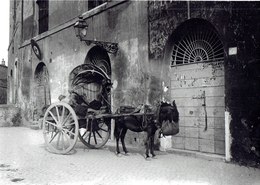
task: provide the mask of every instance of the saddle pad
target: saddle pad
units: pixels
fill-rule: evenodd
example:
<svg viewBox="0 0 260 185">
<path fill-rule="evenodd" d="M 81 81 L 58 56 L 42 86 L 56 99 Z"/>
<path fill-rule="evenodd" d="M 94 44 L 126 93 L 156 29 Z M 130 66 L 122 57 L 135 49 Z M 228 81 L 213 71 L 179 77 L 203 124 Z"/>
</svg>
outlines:
<svg viewBox="0 0 260 185">
<path fill-rule="evenodd" d="M 129 106 L 120 106 L 119 111 L 119 113 L 132 113 L 137 109 L 135 107 Z"/>
</svg>

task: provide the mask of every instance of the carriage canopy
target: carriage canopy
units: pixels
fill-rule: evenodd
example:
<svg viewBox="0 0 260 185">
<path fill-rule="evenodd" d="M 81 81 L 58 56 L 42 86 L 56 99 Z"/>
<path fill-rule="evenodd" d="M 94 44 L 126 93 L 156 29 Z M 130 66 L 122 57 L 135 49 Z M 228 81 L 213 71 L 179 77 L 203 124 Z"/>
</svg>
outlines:
<svg viewBox="0 0 260 185">
<path fill-rule="evenodd" d="M 107 104 L 109 100 L 108 94 L 112 85 L 111 80 L 107 73 L 99 67 L 95 65 L 88 63 L 87 64 L 83 64 L 74 68 L 70 74 L 69 78 L 70 84 L 69 90 L 76 92 L 80 95 L 85 98 L 86 101 L 90 102 L 94 100 L 96 100 L 101 101 L 103 105 Z"/>
</svg>

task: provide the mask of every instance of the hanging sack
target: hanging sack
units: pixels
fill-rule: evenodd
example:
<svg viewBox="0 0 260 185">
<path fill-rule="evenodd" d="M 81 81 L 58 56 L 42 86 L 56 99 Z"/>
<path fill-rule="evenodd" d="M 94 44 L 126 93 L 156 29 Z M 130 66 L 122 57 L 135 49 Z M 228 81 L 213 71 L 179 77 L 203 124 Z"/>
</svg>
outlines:
<svg viewBox="0 0 260 185">
<path fill-rule="evenodd" d="M 167 136 L 172 135 L 172 136 L 178 134 L 179 132 L 179 123 L 177 122 L 173 122 L 175 121 L 170 122 L 168 119 L 167 121 L 163 121 L 162 124 L 162 128 L 161 128 L 163 135 Z"/>
</svg>

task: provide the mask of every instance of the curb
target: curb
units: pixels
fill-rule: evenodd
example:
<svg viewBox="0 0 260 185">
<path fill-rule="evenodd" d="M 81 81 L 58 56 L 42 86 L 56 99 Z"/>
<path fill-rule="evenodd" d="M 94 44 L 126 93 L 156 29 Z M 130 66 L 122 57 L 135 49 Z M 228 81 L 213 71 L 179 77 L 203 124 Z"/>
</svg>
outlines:
<svg viewBox="0 0 260 185">
<path fill-rule="evenodd" d="M 164 151 L 159 150 L 155 150 L 155 152 L 160 153 L 173 154 L 190 157 L 198 158 L 210 161 L 225 162 L 225 157 L 220 155 L 207 153 L 204 153 L 192 151 L 177 149 L 170 148 L 172 149 L 167 149 Z M 137 147 L 130 144 L 126 144 L 128 151 L 133 152 L 139 153 L 142 152 L 144 153 L 145 151 L 145 147 Z M 112 148 L 115 152 L 116 150 L 116 141 L 114 140 L 110 140 L 106 143 L 105 147 L 107 147 Z M 122 153 L 122 147 L 120 142 L 120 149 Z"/>
<path fill-rule="evenodd" d="M 177 149 L 170 148 L 172 149 L 167 149 L 166 151 L 167 153 L 176 154 L 180 155 L 185 156 L 191 157 L 204 159 L 210 161 L 226 162 L 225 159 L 225 157 L 221 155 L 213 154 L 209 153 L 205 153 L 193 151 Z"/>
</svg>

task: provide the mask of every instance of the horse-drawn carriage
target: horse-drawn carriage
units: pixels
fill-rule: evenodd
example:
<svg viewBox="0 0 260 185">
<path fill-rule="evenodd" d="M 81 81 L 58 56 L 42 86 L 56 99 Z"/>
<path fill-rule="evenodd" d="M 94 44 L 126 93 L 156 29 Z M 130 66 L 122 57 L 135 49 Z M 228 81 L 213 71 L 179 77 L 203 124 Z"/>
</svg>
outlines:
<svg viewBox="0 0 260 185">
<path fill-rule="evenodd" d="M 115 134 L 117 142 L 117 151 L 119 154 L 118 142 L 120 137 L 125 152 L 127 152 L 123 140 L 128 128 L 138 132 L 143 131 L 147 131 L 149 141 L 147 145 L 147 151 L 150 147 L 153 156 L 152 144 L 153 138 L 156 129 L 163 126 L 160 123 L 167 121 L 168 125 L 174 125 L 175 132 L 178 132 L 178 128 L 172 123 L 178 123 L 178 114 L 177 107 L 166 103 L 158 105 L 153 110 L 144 106 L 144 109 L 133 108 L 125 106 L 120 107 L 114 114 L 112 114 L 109 95 L 112 84 L 109 77 L 102 67 L 91 64 L 84 64 L 75 68 L 70 75 L 70 80 L 71 82 L 69 88 L 70 95 L 67 100 L 67 102 L 61 99 L 61 101 L 51 104 L 47 109 L 44 115 L 43 122 L 43 130 L 46 147 L 50 152 L 60 154 L 67 154 L 73 149 L 79 138 L 82 143 L 88 147 L 97 149 L 100 148 L 106 144 L 110 136 L 111 128 L 111 120 L 115 119 Z"/>
</svg>

